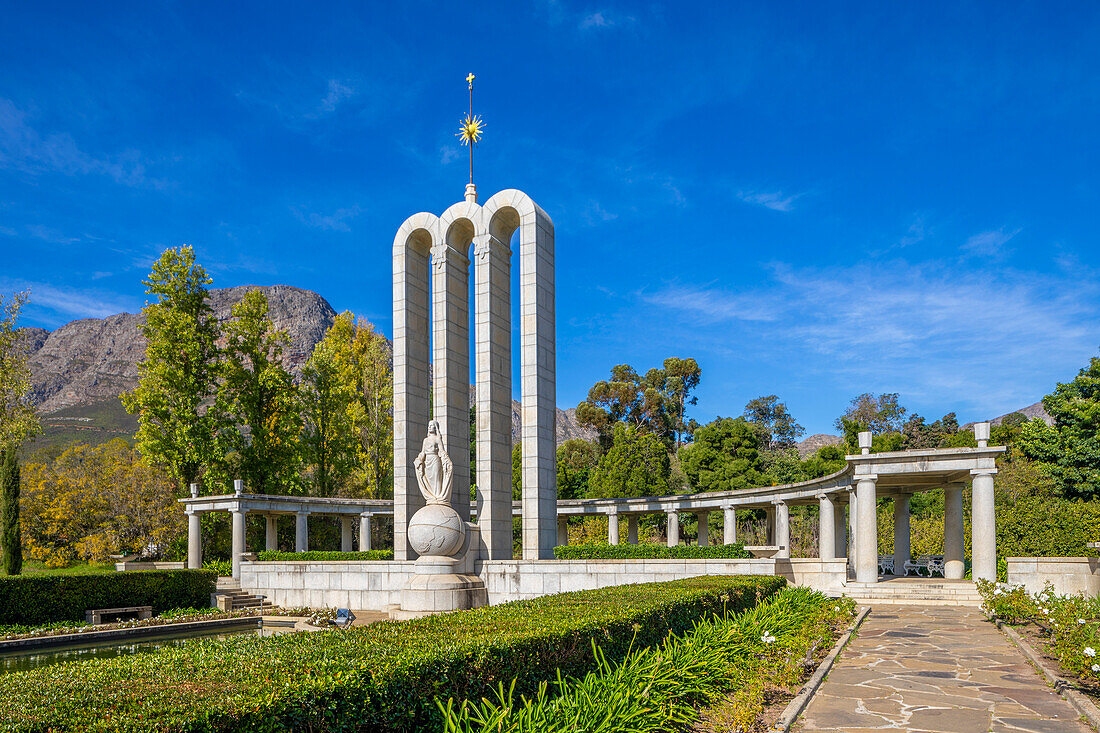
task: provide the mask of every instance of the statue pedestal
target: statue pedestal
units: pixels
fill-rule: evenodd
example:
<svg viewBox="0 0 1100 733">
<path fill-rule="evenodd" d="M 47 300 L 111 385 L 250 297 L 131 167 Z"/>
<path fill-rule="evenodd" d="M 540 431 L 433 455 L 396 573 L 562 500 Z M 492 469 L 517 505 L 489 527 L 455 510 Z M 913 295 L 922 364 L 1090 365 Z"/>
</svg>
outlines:
<svg viewBox="0 0 1100 733">
<path fill-rule="evenodd" d="M 415 560 L 415 575 L 401 591 L 400 608 L 391 608 L 390 617 L 397 620 L 415 618 L 436 613 L 481 607 L 488 604 L 487 591 L 481 578 L 474 574 L 474 561 L 478 558 L 479 533 L 476 525 L 467 522 L 465 542 L 457 556 L 424 555 Z"/>
</svg>

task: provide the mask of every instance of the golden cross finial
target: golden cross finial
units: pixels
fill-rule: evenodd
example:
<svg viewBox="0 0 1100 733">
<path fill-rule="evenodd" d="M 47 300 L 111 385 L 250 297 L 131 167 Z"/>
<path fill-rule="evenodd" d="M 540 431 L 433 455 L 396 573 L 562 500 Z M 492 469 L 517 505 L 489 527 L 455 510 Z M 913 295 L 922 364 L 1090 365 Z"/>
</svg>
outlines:
<svg viewBox="0 0 1100 733">
<path fill-rule="evenodd" d="M 468 83 L 469 95 L 469 110 L 467 116 L 461 122 L 459 132 L 455 135 L 460 138 L 462 144 L 468 146 L 470 150 L 469 184 L 473 184 L 473 149 L 475 144 L 479 142 L 483 133 L 484 123 L 480 117 L 473 114 L 472 109 L 472 90 L 475 77 L 474 73 L 469 73 L 466 79 Z"/>
</svg>

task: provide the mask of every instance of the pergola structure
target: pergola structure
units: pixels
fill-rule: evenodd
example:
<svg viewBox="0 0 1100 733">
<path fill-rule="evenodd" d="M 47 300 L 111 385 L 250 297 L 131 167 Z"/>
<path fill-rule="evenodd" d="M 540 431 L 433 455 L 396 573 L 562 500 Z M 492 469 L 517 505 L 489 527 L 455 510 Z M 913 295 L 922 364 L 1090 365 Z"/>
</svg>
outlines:
<svg viewBox="0 0 1100 733">
<path fill-rule="evenodd" d="M 180 500 L 188 517 L 188 568 L 202 568 L 202 554 L 200 516 L 203 512 L 228 511 L 231 515 L 233 577 L 239 578 L 241 557 L 245 552 L 245 519 L 248 513 L 263 515 L 266 520 L 265 550 L 277 549 L 277 530 L 279 517 L 295 516 L 295 551 L 300 552 L 308 551 L 308 520 L 311 515 L 337 517 L 341 520 L 341 550 L 347 552 L 353 550 L 354 521 L 359 520 L 359 550 L 371 550 L 371 525 L 374 514 L 393 514 L 392 500 L 325 498 L 252 494 L 244 493 L 242 480 L 236 480 L 233 494 L 213 496 L 199 496 L 197 483 L 190 486 L 191 497 Z"/>
<path fill-rule="evenodd" d="M 878 498 L 893 499 L 895 568 L 903 568 L 910 555 L 909 499 L 912 494 L 942 488 L 945 492 L 945 579 L 961 579 L 964 574 L 963 488 L 968 481 L 972 483 L 972 572 L 974 579 L 996 579 L 996 524 L 992 489 L 996 458 L 1006 448 L 988 445 L 989 423 L 974 425 L 977 447 L 932 449 L 871 453 L 871 433 L 859 433 L 860 453 L 846 456 L 847 465 L 835 474 L 799 483 L 729 491 L 647 497 L 557 501 L 558 545 L 567 543 L 565 525 L 570 516 L 608 516 L 608 542 L 620 544 L 619 517 L 628 518 L 627 542 L 638 543 L 638 518 L 648 514 L 665 514 L 668 518 L 667 542 L 670 546 L 679 544 L 679 515 L 694 514 L 699 518 L 698 544 L 709 545 L 708 517 L 716 511 L 724 512 L 723 544 L 735 543 L 737 510 L 764 509 L 768 520 L 768 543 L 777 547 L 775 558 L 790 558 L 790 506 L 816 504 L 819 508 L 819 558 L 823 560 L 848 559 L 856 583 L 873 583 L 878 581 Z M 239 482 L 235 494 L 221 496 L 199 497 L 195 487 L 191 498 L 182 499 L 189 517 L 189 567 L 201 567 L 198 514 L 217 510 L 233 512 L 234 575 L 238 575 L 240 554 L 244 552 L 244 516 L 249 511 L 267 515 L 267 546 L 273 549 L 277 517 L 292 514 L 297 517 L 296 550 L 307 550 L 307 517 L 311 515 L 339 516 L 343 520 L 342 549 L 351 550 L 353 518 L 360 517 L 361 549 L 369 549 L 370 521 L 374 515 L 393 515 L 392 501 L 291 497 L 245 494 Z M 512 502 L 512 516 L 523 516 L 523 502 Z"/>
</svg>

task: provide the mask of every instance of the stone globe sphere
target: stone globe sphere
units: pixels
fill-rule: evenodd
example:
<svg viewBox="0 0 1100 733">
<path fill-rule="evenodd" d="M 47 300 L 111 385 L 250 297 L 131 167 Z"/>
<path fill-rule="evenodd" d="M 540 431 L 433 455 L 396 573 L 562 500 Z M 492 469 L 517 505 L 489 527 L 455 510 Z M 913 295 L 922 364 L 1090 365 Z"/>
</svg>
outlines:
<svg viewBox="0 0 1100 733">
<path fill-rule="evenodd" d="M 447 504 L 430 504 L 418 510 L 410 520 L 407 529 L 407 538 L 411 546 L 421 555 L 431 555 L 454 556 L 461 548 L 465 538 L 465 525 L 455 510 Z"/>
</svg>

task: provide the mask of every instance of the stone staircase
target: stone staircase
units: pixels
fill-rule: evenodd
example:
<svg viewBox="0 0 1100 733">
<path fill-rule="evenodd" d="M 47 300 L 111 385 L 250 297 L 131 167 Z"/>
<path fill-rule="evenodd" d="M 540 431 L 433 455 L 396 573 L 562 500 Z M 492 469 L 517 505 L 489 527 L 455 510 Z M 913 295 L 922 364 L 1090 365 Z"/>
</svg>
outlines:
<svg viewBox="0 0 1100 733">
<path fill-rule="evenodd" d="M 227 577 L 218 577 L 213 605 L 220 609 L 228 611 L 250 609 L 257 609 L 262 613 L 274 607 L 271 603 L 267 601 L 265 596 L 251 594 L 243 590 L 238 580 Z"/>
<path fill-rule="evenodd" d="M 857 604 L 866 606 L 895 605 L 924 605 L 980 607 L 981 597 L 972 581 L 956 580 L 905 578 L 889 578 L 876 583 L 860 583 L 853 581 L 848 581 L 842 591 L 843 595 L 852 598 Z"/>
</svg>

